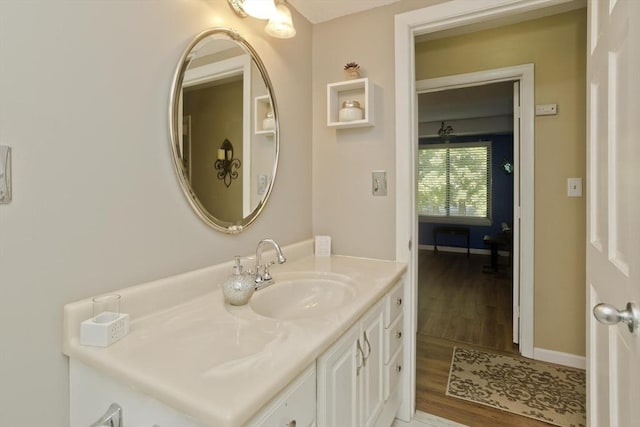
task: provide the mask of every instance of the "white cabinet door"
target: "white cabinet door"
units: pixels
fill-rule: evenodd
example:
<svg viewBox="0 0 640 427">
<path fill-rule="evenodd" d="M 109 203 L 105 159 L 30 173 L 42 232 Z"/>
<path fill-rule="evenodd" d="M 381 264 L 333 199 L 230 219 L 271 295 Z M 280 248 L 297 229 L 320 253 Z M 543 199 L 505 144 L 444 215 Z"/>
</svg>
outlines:
<svg viewBox="0 0 640 427">
<path fill-rule="evenodd" d="M 360 333 L 360 326 L 358 322 L 342 338 L 317 360 L 317 427 L 358 427 L 359 423 L 358 413 L 359 381 L 358 377 L 362 360 L 358 345 Z"/>
<path fill-rule="evenodd" d="M 382 301 L 364 315 L 343 337 L 318 359 L 317 364 L 318 385 L 317 390 L 317 427 L 368 427 L 374 425 L 382 410 L 385 402 L 384 397 L 384 306 Z"/>
<path fill-rule="evenodd" d="M 360 373 L 361 395 L 360 399 L 361 421 L 360 425 L 367 427 L 373 426 L 381 412 L 384 404 L 384 386 L 383 382 L 384 374 L 384 307 L 381 301 L 363 317 L 361 323 L 362 333 L 360 338 L 363 345 L 363 349 L 365 356 L 364 366 Z"/>
</svg>

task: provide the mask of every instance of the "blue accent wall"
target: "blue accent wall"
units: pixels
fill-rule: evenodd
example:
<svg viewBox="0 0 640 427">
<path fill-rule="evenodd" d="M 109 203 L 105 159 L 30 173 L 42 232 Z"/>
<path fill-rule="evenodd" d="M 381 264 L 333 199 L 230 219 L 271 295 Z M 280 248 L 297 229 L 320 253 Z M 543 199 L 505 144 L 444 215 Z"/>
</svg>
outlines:
<svg viewBox="0 0 640 427">
<path fill-rule="evenodd" d="M 480 226 L 448 223 L 444 224 L 438 223 L 419 223 L 419 244 L 424 245 L 433 245 L 433 228 L 440 225 L 451 226 L 459 225 L 470 228 L 470 248 L 489 249 L 484 243 L 482 238 L 486 235 L 497 234 L 501 233 L 501 222 L 513 224 L 513 174 L 507 175 L 501 167 L 505 159 L 513 161 L 513 134 L 507 134 L 494 135 L 490 134 L 481 134 L 483 135 L 459 136 L 452 143 L 482 141 L 492 141 L 491 147 L 492 155 L 492 199 L 491 203 L 492 217 L 492 226 Z M 438 235 L 438 246 L 458 246 L 462 247 L 466 245 L 466 240 L 464 236 L 450 235 Z M 441 143 L 440 138 L 420 138 L 420 144 Z"/>
</svg>

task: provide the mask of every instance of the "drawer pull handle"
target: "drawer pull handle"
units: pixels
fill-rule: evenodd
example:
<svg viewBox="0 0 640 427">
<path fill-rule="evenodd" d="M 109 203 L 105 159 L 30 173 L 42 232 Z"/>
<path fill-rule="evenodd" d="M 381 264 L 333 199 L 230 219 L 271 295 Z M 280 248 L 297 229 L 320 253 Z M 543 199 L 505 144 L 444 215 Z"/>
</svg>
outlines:
<svg viewBox="0 0 640 427">
<path fill-rule="evenodd" d="M 402 337 L 402 333 L 401 331 L 397 331 L 395 335 L 397 339 L 401 339 Z"/>
<path fill-rule="evenodd" d="M 358 351 L 361 355 L 361 359 L 357 361 L 357 376 L 359 376 L 360 369 L 366 366 L 366 358 L 359 339 L 357 341 L 357 349 Z M 360 360 L 362 360 L 362 364 L 360 364 Z"/>
<path fill-rule="evenodd" d="M 364 340 L 367 347 L 367 354 L 365 357 L 364 365 L 366 366 L 366 362 L 371 355 L 372 349 L 371 345 L 368 339 L 366 331 L 364 333 Z"/>
<path fill-rule="evenodd" d="M 89 427 L 123 427 L 123 412 L 121 407 L 117 403 L 112 403 L 103 416 Z"/>
<path fill-rule="evenodd" d="M 292 420 L 292 421 L 286 424 L 285 427 L 296 427 L 296 423 L 297 424 L 295 420 Z"/>
<path fill-rule="evenodd" d="M 403 305 L 402 304 L 402 298 L 398 298 L 396 301 L 396 305 L 399 306 Z"/>
<path fill-rule="evenodd" d="M 402 369 L 402 365 L 400 364 L 398 364 L 395 369 L 396 371 L 396 372 L 400 373 Z"/>
</svg>

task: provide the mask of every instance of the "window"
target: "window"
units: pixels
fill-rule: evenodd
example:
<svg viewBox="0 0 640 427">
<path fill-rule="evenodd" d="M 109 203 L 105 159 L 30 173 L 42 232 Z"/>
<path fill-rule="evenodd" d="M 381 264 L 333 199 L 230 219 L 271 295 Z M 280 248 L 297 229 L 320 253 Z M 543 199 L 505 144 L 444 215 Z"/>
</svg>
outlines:
<svg viewBox="0 0 640 427">
<path fill-rule="evenodd" d="M 427 144 L 419 146 L 418 161 L 418 213 L 422 220 L 432 222 L 443 222 L 471 224 L 491 224 L 491 142 L 473 142 L 467 143 Z"/>
</svg>

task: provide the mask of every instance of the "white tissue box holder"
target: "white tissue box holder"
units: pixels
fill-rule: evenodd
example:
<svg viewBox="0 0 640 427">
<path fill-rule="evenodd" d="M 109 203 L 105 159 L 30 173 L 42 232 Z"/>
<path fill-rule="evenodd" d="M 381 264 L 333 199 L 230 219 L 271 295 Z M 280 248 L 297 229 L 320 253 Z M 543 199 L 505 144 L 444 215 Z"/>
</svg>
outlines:
<svg viewBox="0 0 640 427">
<path fill-rule="evenodd" d="M 81 323 L 80 334 L 80 343 L 84 345 L 102 347 L 106 347 L 119 340 L 129 333 L 130 325 L 130 319 L 129 314 L 123 313 L 116 314 L 114 313 L 103 313 L 97 317 L 113 315 L 113 319 L 103 322 L 95 322 L 94 318 L 88 319 Z"/>
<path fill-rule="evenodd" d="M 315 256 L 320 257 L 327 257 L 331 255 L 331 237 L 327 235 L 319 235 L 315 237 Z"/>
</svg>

